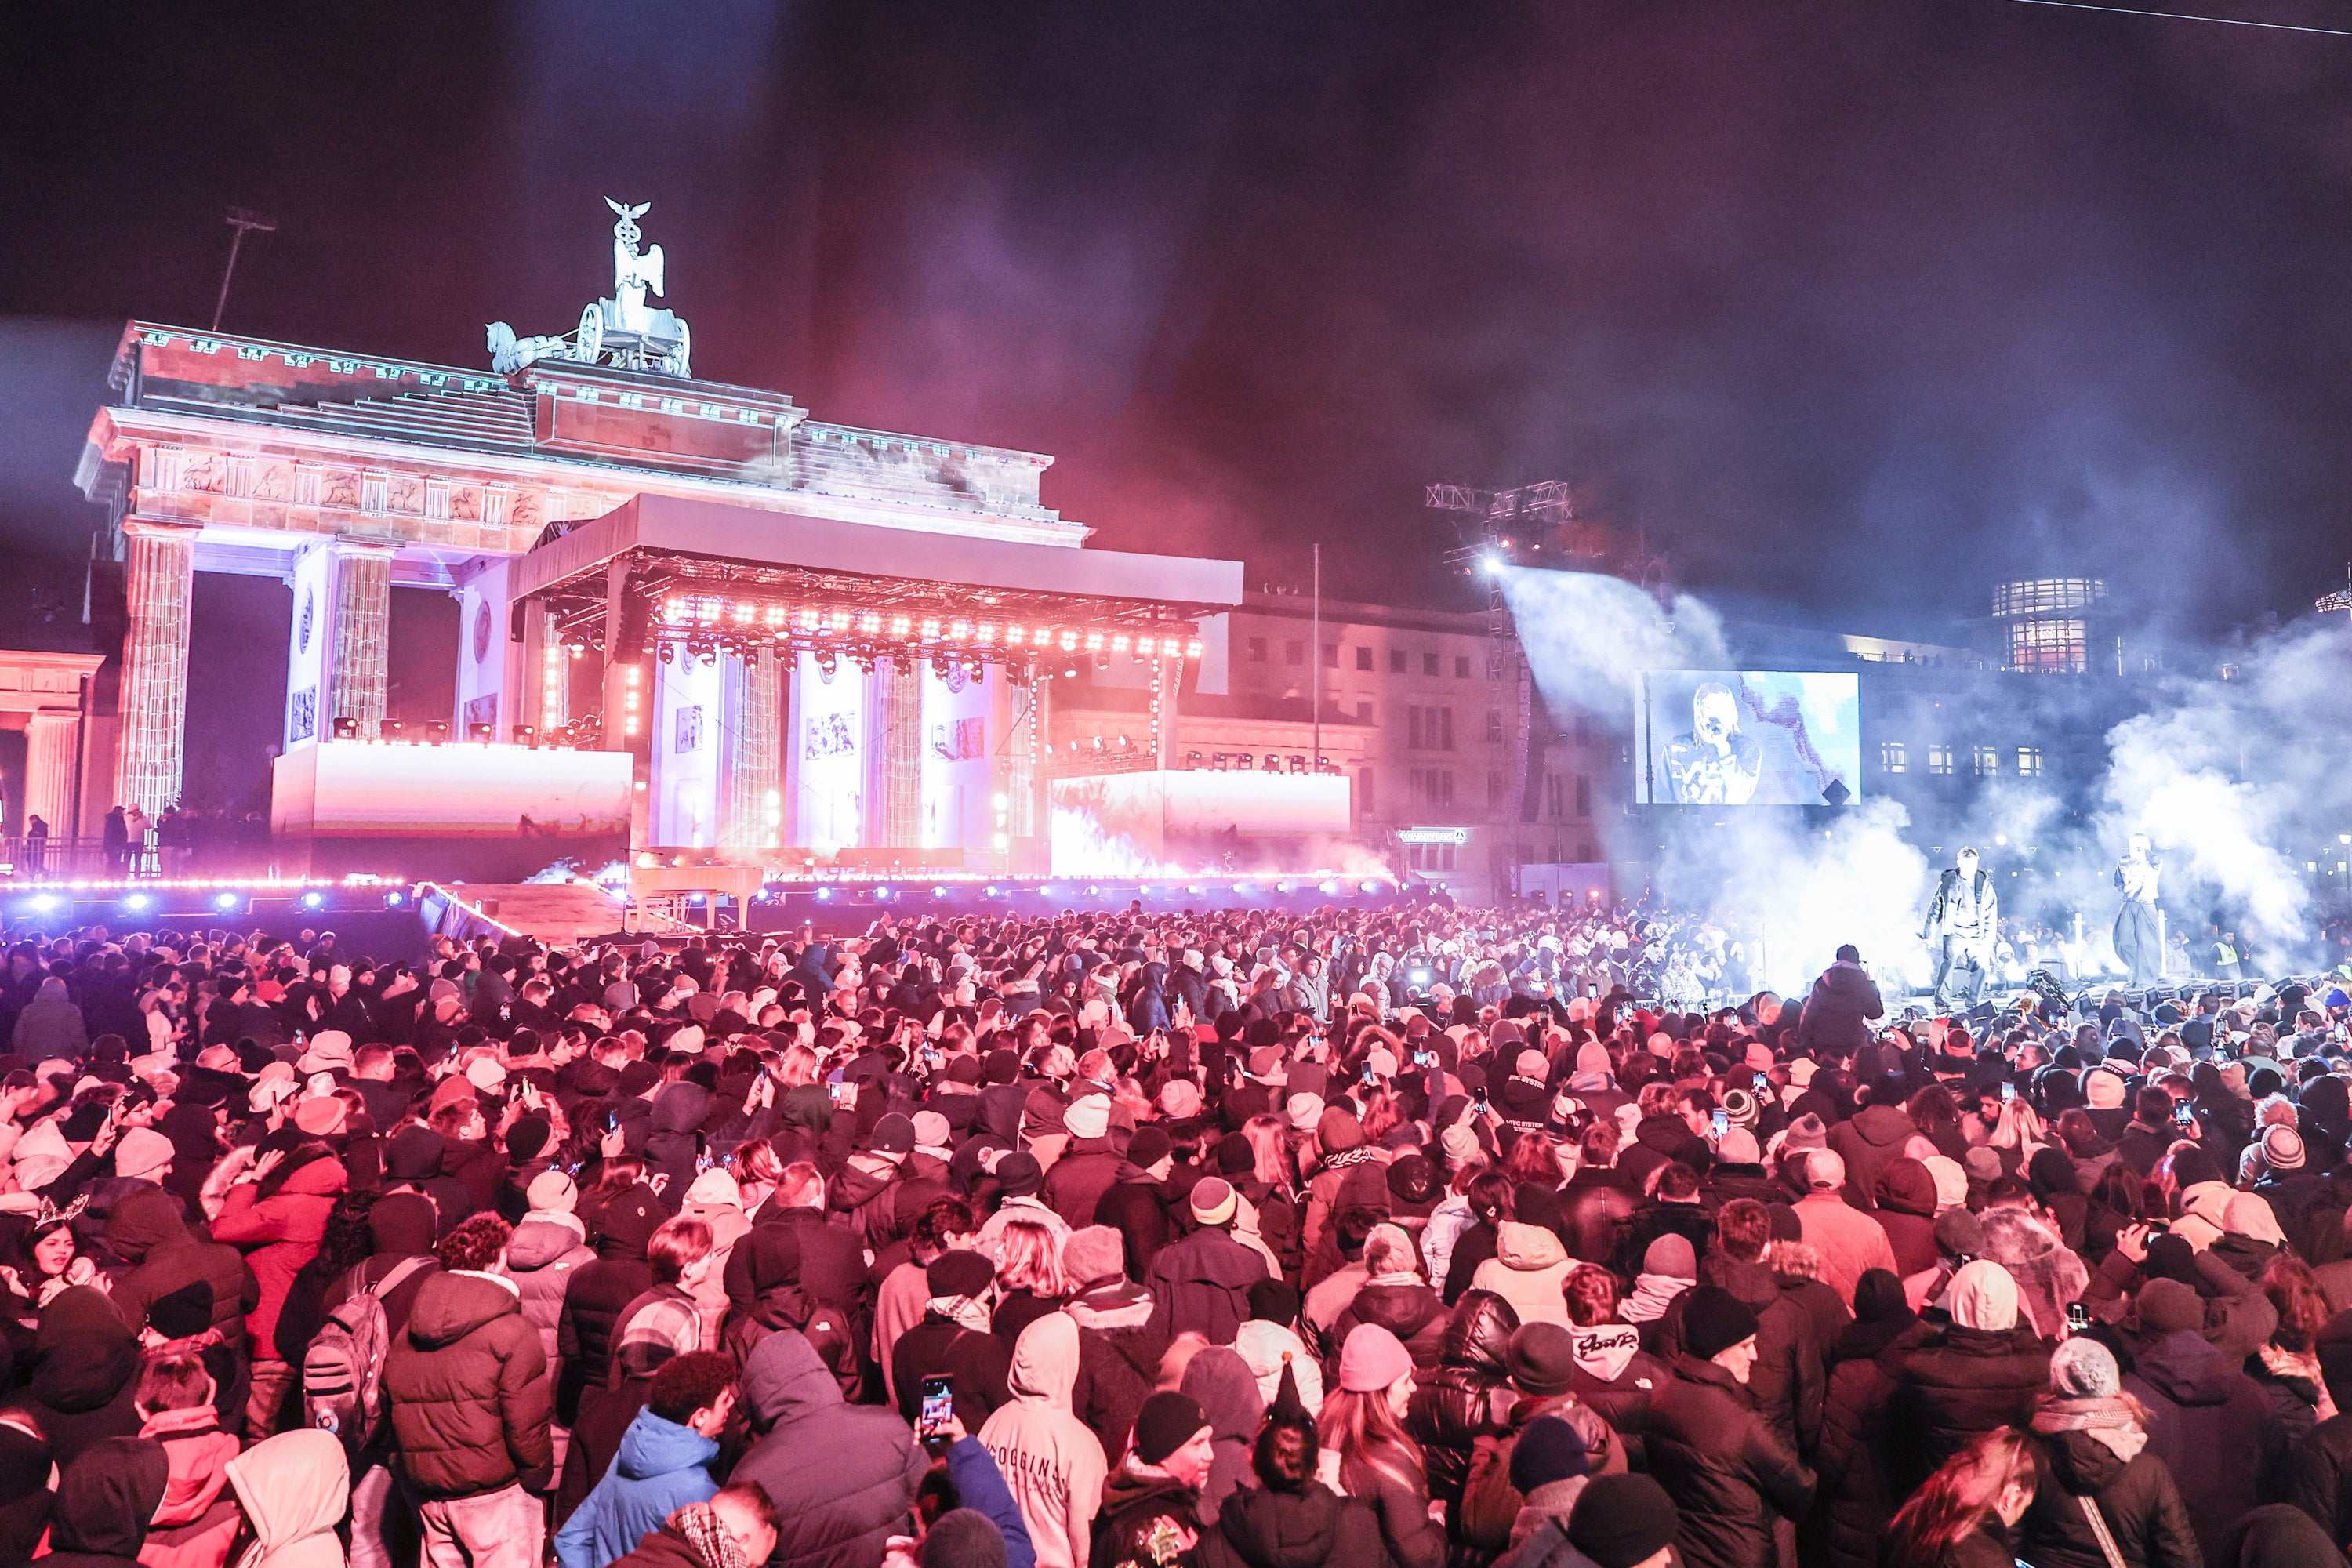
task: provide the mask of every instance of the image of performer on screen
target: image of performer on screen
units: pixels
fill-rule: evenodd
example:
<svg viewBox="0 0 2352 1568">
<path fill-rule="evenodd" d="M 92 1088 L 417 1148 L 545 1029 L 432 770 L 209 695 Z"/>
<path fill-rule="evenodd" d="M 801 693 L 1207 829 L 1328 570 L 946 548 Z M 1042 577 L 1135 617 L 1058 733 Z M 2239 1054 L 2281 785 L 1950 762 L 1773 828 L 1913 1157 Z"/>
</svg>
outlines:
<svg viewBox="0 0 2352 1568">
<path fill-rule="evenodd" d="M 1989 874 L 1979 869 L 1978 853 L 1971 847 L 1960 848 L 1954 866 L 1942 873 L 1921 938 L 1937 951 L 1933 1000 L 1939 1014 L 1960 1014 L 1976 1002 L 1990 968 L 1998 935 L 1999 900 Z"/>
<path fill-rule="evenodd" d="M 1751 802 L 1762 766 L 1762 749 L 1757 740 L 1740 728 L 1738 702 L 1728 686 L 1711 681 L 1700 684 L 1693 694 L 1693 727 L 1669 743 L 1664 755 L 1671 803 L 1702 805 L 1744 805 Z"/>
<path fill-rule="evenodd" d="M 2161 978 L 2162 954 L 2158 912 L 2158 886 L 2161 863 L 2146 833 L 2133 833 L 2115 873 L 2115 884 L 2124 898 L 2113 928 L 2113 942 L 2117 957 L 2129 971 L 2128 985 L 2137 990 L 2155 984 Z"/>
</svg>

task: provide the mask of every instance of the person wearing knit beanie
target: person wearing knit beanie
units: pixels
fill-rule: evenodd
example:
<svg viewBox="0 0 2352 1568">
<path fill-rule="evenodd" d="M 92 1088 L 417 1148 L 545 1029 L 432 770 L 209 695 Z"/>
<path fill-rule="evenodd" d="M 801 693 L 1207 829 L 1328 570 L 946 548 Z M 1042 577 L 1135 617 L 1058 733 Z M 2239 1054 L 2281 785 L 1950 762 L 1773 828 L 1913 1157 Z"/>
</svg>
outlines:
<svg viewBox="0 0 2352 1568">
<path fill-rule="evenodd" d="M 171 1139 L 148 1128 L 133 1127 L 124 1131 L 114 1148 L 115 1173 L 120 1178 L 161 1183 L 171 1172 L 175 1151 Z"/>
<path fill-rule="evenodd" d="M 2110 1398 L 2120 1392 L 2120 1372 L 2113 1352 L 2098 1341 L 2085 1337 L 2065 1339 L 2052 1353 L 2050 1364 L 2050 1386 L 2052 1394 L 2062 1398 Z"/>
<path fill-rule="evenodd" d="M 1189 1197 L 1190 1205 L 1195 1223 L 1202 1226 L 1223 1226 L 1234 1220 L 1237 1206 L 1237 1194 L 1233 1184 L 1223 1177 L 1206 1177 L 1193 1185 Z"/>
<path fill-rule="evenodd" d="M 1378 1324 L 1359 1324 L 1350 1331 L 1342 1348 L 1339 1367 L 1339 1384 L 1342 1390 L 1362 1394 L 1383 1393 L 1412 1373 L 1413 1367 L 1410 1352 L 1391 1331 Z"/>
<path fill-rule="evenodd" d="M 1754 1311 L 1731 1291 L 1712 1284 L 1699 1284 L 1685 1294 L 1683 1303 L 1683 1335 L 1687 1352 L 1697 1359 L 1717 1362 L 1744 1384 L 1756 1359 L 1755 1339 L 1760 1326 Z"/>
<path fill-rule="evenodd" d="M 1528 1498 L 1529 1506 L 1556 1513 L 1559 1508 L 1537 1500 L 1534 1495 L 1539 1489 L 1589 1476 L 1595 1463 L 1581 1434 L 1569 1421 L 1547 1414 L 1528 1423 L 1511 1449 L 1509 1478 L 1513 1488 Z M 1558 1499 L 1561 1502 L 1572 1502 L 1574 1493 Z"/>
<path fill-rule="evenodd" d="M 578 1193 L 574 1178 L 564 1171 L 551 1168 L 532 1178 L 526 1190 L 529 1211 L 534 1214 L 550 1213 L 572 1213 L 576 1207 Z"/>
<path fill-rule="evenodd" d="M 2168 1334 L 2181 1331 L 2201 1332 L 2205 1322 L 2204 1301 L 2195 1288 L 2168 1278 L 2150 1279 L 2141 1288 L 2137 1300 L 2137 1310 L 2142 1329 L 2153 1334 Z"/>
<path fill-rule="evenodd" d="M 1201 1405 L 1190 1396 L 1175 1390 L 1161 1390 L 1146 1398 L 1136 1418 L 1131 1452 L 1133 1457 L 1146 1466 L 1163 1467 L 1176 1453 L 1210 1434 L 1210 1424 Z"/>
<path fill-rule="evenodd" d="M 1662 1485 L 1646 1474 L 1622 1473 L 1594 1477 L 1582 1489 L 1569 1518 L 1566 1531 L 1570 1544 L 1599 1568 L 1656 1568 L 1668 1561 L 1679 1527 L 1678 1510 Z"/>
</svg>

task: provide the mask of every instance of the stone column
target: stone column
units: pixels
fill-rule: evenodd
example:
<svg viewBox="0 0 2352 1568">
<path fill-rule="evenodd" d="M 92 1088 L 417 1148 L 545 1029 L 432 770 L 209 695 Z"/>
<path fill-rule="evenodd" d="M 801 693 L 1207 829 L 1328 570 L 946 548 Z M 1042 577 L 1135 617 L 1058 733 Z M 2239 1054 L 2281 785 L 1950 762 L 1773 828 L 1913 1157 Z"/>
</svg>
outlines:
<svg viewBox="0 0 2352 1568">
<path fill-rule="evenodd" d="M 182 792 L 190 616 L 195 527 L 131 518 L 121 523 L 126 538 L 125 579 L 127 619 L 120 693 L 121 729 L 114 802 L 152 816 L 176 803 Z"/>
<path fill-rule="evenodd" d="M 341 539 L 334 543 L 336 580 L 333 602 L 330 722 L 321 726 L 324 736 L 333 736 L 332 720 L 356 720 L 360 740 L 372 740 L 379 737 L 386 703 L 392 547 Z"/>
<path fill-rule="evenodd" d="M 920 844 L 921 681 L 918 669 L 902 669 L 887 658 L 878 662 L 868 680 L 869 731 L 873 740 L 868 796 L 870 810 L 866 836 L 868 847 L 912 847 Z"/>
<path fill-rule="evenodd" d="M 735 672 L 740 692 L 734 721 L 727 738 L 730 749 L 725 773 L 725 816 L 720 846 L 731 855 L 750 860 L 780 845 L 782 834 L 781 722 L 783 668 L 774 650 L 756 650 L 740 660 Z"/>
<path fill-rule="evenodd" d="M 37 815 L 47 824 L 52 842 L 61 842 L 72 833 L 74 768 L 79 730 L 77 713 L 41 710 L 29 715 L 27 726 L 27 761 L 24 803 L 26 825 Z"/>
</svg>

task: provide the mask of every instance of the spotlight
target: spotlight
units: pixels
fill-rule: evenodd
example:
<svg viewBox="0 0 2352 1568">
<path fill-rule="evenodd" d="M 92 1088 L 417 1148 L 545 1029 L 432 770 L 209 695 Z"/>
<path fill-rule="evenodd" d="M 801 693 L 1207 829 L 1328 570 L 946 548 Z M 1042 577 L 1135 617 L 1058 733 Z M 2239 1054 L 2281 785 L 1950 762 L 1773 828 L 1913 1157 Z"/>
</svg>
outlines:
<svg viewBox="0 0 2352 1568">
<path fill-rule="evenodd" d="M 986 898 L 995 898 L 1000 896 L 1000 889 L 994 883 L 984 886 L 982 896 Z"/>
<path fill-rule="evenodd" d="M 887 901 L 890 896 L 891 890 L 887 885 L 877 885 L 872 895 L 878 901 Z"/>
<path fill-rule="evenodd" d="M 1090 885 L 1086 888 L 1087 896 L 1090 898 L 1099 897 L 1100 893 L 1099 886 Z"/>
<path fill-rule="evenodd" d="M 384 900 L 387 908 L 400 908 L 407 901 L 405 892 L 395 890 L 387 894 Z"/>
<path fill-rule="evenodd" d="M 1293 891 L 1293 885 L 1287 881 L 1282 881 L 1276 883 L 1275 890 L 1279 894 L 1287 895 Z"/>
<path fill-rule="evenodd" d="M 816 653 L 815 661 L 821 677 L 829 682 L 837 671 L 838 658 L 835 650 L 827 648 Z"/>
<path fill-rule="evenodd" d="M 402 738 L 404 727 L 403 721 L 396 719 L 385 719 L 380 722 L 380 737 L 386 740 L 398 740 Z"/>
<path fill-rule="evenodd" d="M 1506 563 L 1499 552 L 1490 552 L 1485 553 L 1479 558 L 1478 566 L 1482 574 L 1490 577 L 1500 577 Z"/>
<path fill-rule="evenodd" d="M 437 745 L 446 743 L 450 737 L 451 728 L 449 721 L 431 721 L 426 723 L 425 730 L 427 739 L 430 743 Z"/>
<path fill-rule="evenodd" d="M 513 741 L 517 745 L 535 746 L 538 733 L 536 727 L 529 725 L 515 725 L 512 731 Z"/>
<path fill-rule="evenodd" d="M 495 725 L 486 722 L 472 722 L 467 725 L 467 741 L 478 743 L 489 743 L 495 740 Z"/>
<path fill-rule="evenodd" d="M 820 887 L 815 891 L 814 895 L 815 901 L 825 902 L 830 902 L 834 892 L 830 887 Z"/>
<path fill-rule="evenodd" d="M 665 665 L 674 664 L 676 658 L 676 647 L 672 644 L 666 642 L 659 645 L 658 651 L 659 661 Z"/>
<path fill-rule="evenodd" d="M 1326 897 L 1337 896 L 1339 891 L 1339 883 L 1335 879 L 1327 879 L 1318 884 L 1318 891 Z"/>
<path fill-rule="evenodd" d="M 239 900 L 237 895 L 232 892 L 224 892 L 215 896 L 212 902 L 215 909 L 223 911 L 231 911 L 237 908 Z"/>
<path fill-rule="evenodd" d="M 943 885 L 935 885 L 932 890 L 932 896 L 936 899 L 944 899 L 948 894 L 949 889 Z"/>
<path fill-rule="evenodd" d="M 1369 895 L 1377 893 L 1380 889 L 1381 885 L 1374 880 L 1365 880 L 1360 885 L 1360 889 L 1362 893 Z"/>
<path fill-rule="evenodd" d="M 314 910 L 323 907 L 326 900 L 323 893 L 316 891 L 303 893 L 300 902 L 304 909 Z"/>
<path fill-rule="evenodd" d="M 143 893 L 134 893 L 128 896 L 123 901 L 125 910 L 133 912 L 143 912 L 152 907 L 153 901 L 151 896 Z"/>
<path fill-rule="evenodd" d="M 60 900 L 55 895 L 40 894 L 28 900 L 27 907 L 35 912 L 46 914 L 53 911 L 59 907 Z"/>
</svg>

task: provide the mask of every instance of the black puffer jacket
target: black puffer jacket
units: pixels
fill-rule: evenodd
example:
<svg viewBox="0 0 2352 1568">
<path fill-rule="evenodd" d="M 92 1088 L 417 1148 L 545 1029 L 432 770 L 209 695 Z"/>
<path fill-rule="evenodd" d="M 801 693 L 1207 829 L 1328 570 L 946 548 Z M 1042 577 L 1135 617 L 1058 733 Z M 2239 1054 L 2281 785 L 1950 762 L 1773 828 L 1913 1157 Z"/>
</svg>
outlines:
<svg viewBox="0 0 2352 1568">
<path fill-rule="evenodd" d="M 1954 1326 L 1940 1329 L 1922 1324 L 1890 1347 L 1886 1359 L 1895 1380 L 1886 1419 L 1888 1477 L 1895 1497 L 1906 1496 L 1976 1436 L 2005 1426 L 2024 1426 L 2031 1420 L 2037 1396 L 2048 1387 L 2049 1350 L 2028 1327 L 2021 1326 L 2006 1332 Z"/>
<path fill-rule="evenodd" d="M 765 1432 L 732 1471 L 731 1481 L 760 1481 L 773 1501 L 782 1526 L 771 1563 L 778 1568 L 873 1568 L 892 1534 L 906 1533 L 913 1494 L 930 1464 L 906 1422 L 891 1411 L 847 1405 L 831 1373 L 799 1332 L 782 1329 L 761 1342 L 744 1366 L 740 1387 L 755 1424 Z"/>
<path fill-rule="evenodd" d="M 1337 1495 L 1318 1482 L 1309 1482 L 1302 1493 L 1279 1492 L 1262 1487 L 1246 1488 L 1226 1502 L 1213 1525 L 1202 1530 L 1194 1559 L 1199 1568 L 1314 1568 L 1318 1565 L 1374 1564 L 1381 1560 L 1381 1543 L 1378 1521 L 1363 1502 Z"/>
<path fill-rule="evenodd" d="M 2016 1530 L 2020 1555 L 2039 1568 L 2107 1568 L 2104 1552 L 2082 1508 L 2083 1498 L 2094 1499 L 2128 1568 L 2200 1568 L 2202 1554 L 2170 1471 L 2161 1459 L 2143 1451 L 2127 1463 L 2089 1432 L 2070 1430 L 2037 1434 L 2033 1440 L 2038 1484 L 2034 1500 Z"/>
<path fill-rule="evenodd" d="M 1467 1291 L 1455 1308 L 1441 1343 L 1438 1367 L 1418 1380 L 1406 1416 L 1407 1431 L 1423 1449 L 1432 1497 L 1450 1502 L 1460 1500 L 1477 1437 L 1509 1433 L 1508 1410 L 1516 1396 L 1508 1379 L 1507 1357 L 1509 1341 L 1519 1325 L 1516 1309 L 1494 1291 Z"/>
<path fill-rule="evenodd" d="M 1701 1282 L 1719 1286 L 1739 1299 L 1758 1318 L 1758 1359 L 1748 1379 L 1748 1392 L 1754 1406 L 1792 1452 L 1810 1453 L 1819 1439 L 1826 1381 L 1811 1325 L 1801 1302 L 1783 1292 L 1777 1278 L 1765 1265 L 1737 1260 L 1721 1252 L 1710 1252 L 1699 1264 Z M 1686 1291 L 1671 1301 L 1658 1326 L 1659 1357 L 1670 1363 L 1681 1352 L 1683 1312 L 1690 1295 Z"/>
<path fill-rule="evenodd" d="M 545 1491 L 551 1479 L 551 1394 L 541 1336 L 510 1285 L 485 1276 L 460 1272 L 436 1272 L 421 1286 L 403 1336 L 392 1345 L 383 1363 L 383 1386 L 405 1479 L 414 1492 L 427 1500 L 467 1497 L 493 1491 L 520 1481 L 530 1489 Z"/>
<path fill-rule="evenodd" d="M 1895 1510 L 1896 1500 L 1887 1480 L 1886 1417 L 1895 1383 L 1882 1357 L 1861 1355 L 1840 1361 L 1829 1375 L 1821 1442 L 1817 1453 L 1822 1502 L 1810 1526 L 1834 1568 L 1877 1568 L 1880 1539 Z"/>
<path fill-rule="evenodd" d="M 1801 1516 L 1811 1503 L 1816 1479 L 1752 1408 L 1742 1387 L 1722 1366 L 1685 1354 L 1674 1362 L 1672 1384 L 1653 1397 L 1647 1450 L 1650 1471 L 1676 1504 L 1680 1520 L 1675 1542 L 1687 1568 L 1770 1568 L 1777 1561 L 1773 1518 Z"/>
<path fill-rule="evenodd" d="M 1875 982 L 1859 963 L 1833 963 L 1818 976 L 1802 1005 L 1797 1031 L 1801 1047 L 1818 1058 L 1824 1051 L 1843 1057 L 1870 1043 L 1870 1021 L 1885 1016 L 1885 1004 Z"/>
<path fill-rule="evenodd" d="M 1612 1169 L 1580 1169 L 1559 1193 L 1565 1242 L 1572 1258 L 1606 1266 L 1617 1254 L 1623 1229 L 1643 1205 L 1638 1190 Z"/>
<path fill-rule="evenodd" d="M 1368 1323 L 1386 1328 L 1407 1348 L 1418 1373 L 1425 1373 L 1440 1364 L 1443 1344 L 1450 1325 L 1447 1310 L 1436 1291 L 1417 1280 L 1408 1283 L 1365 1285 L 1335 1321 L 1330 1342 L 1335 1347 L 1343 1346 L 1354 1328 Z"/>
<path fill-rule="evenodd" d="M 28 1386 L 13 1402 L 14 1407 L 29 1413 L 49 1445 L 50 1456 L 62 1469 L 86 1450 L 107 1438 L 136 1436 L 142 1419 L 134 1407 L 142 1355 L 131 1330 L 124 1325 L 104 1295 L 91 1287 L 75 1287 L 59 1293 L 43 1311 Z"/>
</svg>

